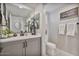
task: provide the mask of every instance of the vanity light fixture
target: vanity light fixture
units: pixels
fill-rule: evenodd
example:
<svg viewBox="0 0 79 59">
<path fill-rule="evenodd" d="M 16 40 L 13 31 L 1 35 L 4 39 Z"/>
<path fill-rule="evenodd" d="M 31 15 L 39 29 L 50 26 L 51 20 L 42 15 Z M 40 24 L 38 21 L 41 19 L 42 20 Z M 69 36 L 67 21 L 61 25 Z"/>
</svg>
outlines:
<svg viewBox="0 0 79 59">
<path fill-rule="evenodd" d="M 33 9 L 29 7 L 22 4 L 14 4 L 16 3 L 12 4 L 20 8 L 24 8 L 28 10 L 32 10 Z"/>
</svg>

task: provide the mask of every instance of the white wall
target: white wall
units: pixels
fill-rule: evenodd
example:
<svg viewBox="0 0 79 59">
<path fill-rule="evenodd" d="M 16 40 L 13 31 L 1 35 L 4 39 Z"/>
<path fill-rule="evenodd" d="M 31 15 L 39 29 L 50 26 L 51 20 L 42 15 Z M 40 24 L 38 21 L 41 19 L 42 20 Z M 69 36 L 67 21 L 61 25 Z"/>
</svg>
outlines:
<svg viewBox="0 0 79 59">
<path fill-rule="evenodd" d="M 48 22 L 48 33 L 49 31 L 48 41 L 55 43 L 56 43 L 57 35 L 58 30 L 58 26 L 60 18 L 60 16 L 59 11 L 62 6 L 66 4 L 47 4 L 46 6 L 45 4 L 45 9 L 47 14 Z"/>
<path fill-rule="evenodd" d="M 48 41 L 55 43 L 56 43 L 58 31 L 58 29 L 59 19 L 60 21 L 59 16 L 58 10 L 57 10 L 53 12 L 48 14 L 48 18 L 49 22 L 48 21 L 49 27 L 49 37 Z"/>
</svg>

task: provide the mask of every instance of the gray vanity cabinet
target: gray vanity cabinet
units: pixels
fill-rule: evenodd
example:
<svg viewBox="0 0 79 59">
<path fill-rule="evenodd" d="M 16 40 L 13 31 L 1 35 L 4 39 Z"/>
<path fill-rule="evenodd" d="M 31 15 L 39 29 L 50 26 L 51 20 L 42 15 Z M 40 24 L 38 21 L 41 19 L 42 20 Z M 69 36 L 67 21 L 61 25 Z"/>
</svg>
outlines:
<svg viewBox="0 0 79 59">
<path fill-rule="evenodd" d="M 35 39 L 31 38 L 33 39 L 28 39 L 20 41 L 9 42 L 3 43 L 1 45 L 2 49 L 0 53 L 0 55 L 5 56 L 40 56 L 41 54 L 41 49 L 40 45 L 41 47 L 40 42 L 40 38 L 33 38 Z"/>
<path fill-rule="evenodd" d="M 20 56 L 24 55 L 24 51 L 23 44 L 24 41 L 14 41 L 16 42 L 11 42 L 3 43 L 2 46 L 2 50 L 0 54 L 0 55 L 7 56 Z"/>
<path fill-rule="evenodd" d="M 40 38 L 33 38 L 35 39 L 30 39 L 26 40 L 26 56 L 40 56 L 41 54 L 41 49 L 40 45 L 41 47 L 40 42 Z"/>
</svg>

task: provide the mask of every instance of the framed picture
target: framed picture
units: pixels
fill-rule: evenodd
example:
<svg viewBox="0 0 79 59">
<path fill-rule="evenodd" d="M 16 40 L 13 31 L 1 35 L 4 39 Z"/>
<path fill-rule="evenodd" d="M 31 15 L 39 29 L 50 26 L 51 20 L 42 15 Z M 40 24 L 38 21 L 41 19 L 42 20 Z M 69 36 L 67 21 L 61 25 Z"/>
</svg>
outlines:
<svg viewBox="0 0 79 59">
<path fill-rule="evenodd" d="M 77 17 L 78 15 L 78 10 L 79 8 L 77 7 L 72 9 L 71 9 L 67 11 L 60 13 L 60 20 L 62 20 L 66 18 L 71 18 L 69 17 L 73 18 L 71 17 Z"/>
</svg>

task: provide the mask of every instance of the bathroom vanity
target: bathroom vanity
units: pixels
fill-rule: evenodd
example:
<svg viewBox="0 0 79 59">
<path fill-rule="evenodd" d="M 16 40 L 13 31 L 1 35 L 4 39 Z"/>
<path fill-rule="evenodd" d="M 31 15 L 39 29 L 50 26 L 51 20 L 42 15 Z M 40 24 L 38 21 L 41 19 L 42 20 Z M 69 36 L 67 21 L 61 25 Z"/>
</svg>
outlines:
<svg viewBox="0 0 79 59">
<path fill-rule="evenodd" d="M 13 8 L 11 8 L 10 11 L 8 7 L 11 5 L 3 3 L 2 5 L 1 3 L 1 9 L 2 7 L 1 12 L 2 16 L 1 20 L 3 21 L 1 21 L 0 34 L 1 34 L 0 39 L 0 55 L 3 56 L 40 56 L 41 54 L 41 34 L 36 34 L 39 33 L 40 33 L 40 13 L 39 13 L 36 15 L 35 15 L 32 17 L 28 19 L 25 15 L 25 18 L 23 15 L 22 17 L 20 13 L 19 15 L 14 14 L 13 10 L 11 10 Z M 9 36 L 9 34 L 14 34 L 11 36 Z M 14 5 L 14 7 L 16 11 L 17 12 L 16 8 L 15 7 Z M 18 32 L 20 34 L 18 37 Z M 31 34 L 28 34 L 29 33 Z"/>
<path fill-rule="evenodd" d="M 3 55 L 8 56 L 40 56 L 41 54 L 41 35 L 39 34 L 35 35 L 33 35 L 21 36 L 13 37 L 4 39 L 0 39 L 0 44 L 2 49 L 0 53 L 0 55 L 1 55 L 5 56 Z"/>
</svg>

